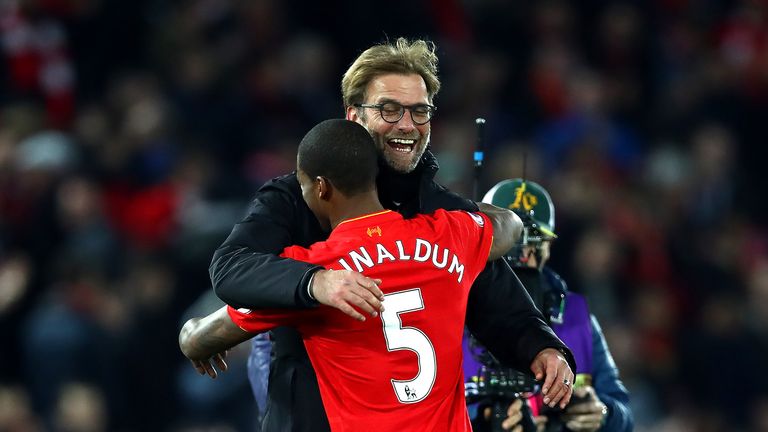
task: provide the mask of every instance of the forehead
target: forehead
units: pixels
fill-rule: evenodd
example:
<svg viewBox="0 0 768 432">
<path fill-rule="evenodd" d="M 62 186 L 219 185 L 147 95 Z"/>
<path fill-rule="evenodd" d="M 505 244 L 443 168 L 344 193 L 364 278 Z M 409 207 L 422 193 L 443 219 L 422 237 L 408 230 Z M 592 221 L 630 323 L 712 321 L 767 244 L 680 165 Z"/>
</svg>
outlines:
<svg viewBox="0 0 768 432">
<path fill-rule="evenodd" d="M 410 74 L 406 75 L 398 74 L 386 74 L 375 77 L 369 84 L 366 89 L 366 98 L 368 102 L 377 103 L 386 100 L 396 101 L 402 104 L 407 105 L 426 103 L 430 103 L 425 82 L 421 76 L 417 74 Z"/>
</svg>

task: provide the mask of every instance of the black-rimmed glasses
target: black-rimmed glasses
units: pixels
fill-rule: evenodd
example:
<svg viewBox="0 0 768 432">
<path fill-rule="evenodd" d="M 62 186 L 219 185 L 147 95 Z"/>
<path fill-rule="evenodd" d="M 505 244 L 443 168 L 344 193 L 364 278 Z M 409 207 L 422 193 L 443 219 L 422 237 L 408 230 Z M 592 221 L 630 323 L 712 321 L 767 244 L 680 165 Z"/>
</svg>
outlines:
<svg viewBox="0 0 768 432">
<path fill-rule="evenodd" d="M 410 111 L 413 122 L 417 125 L 423 125 L 429 122 L 432 118 L 437 108 L 427 104 L 420 104 L 405 106 L 396 102 L 386 102 L 377 104 L 367 104 L 357 103 L 352 105 L 356 107 L 378 109 L 383 120 L 389 123 L 396 123 L 402 119 L 406 109 Z"/>
</svg>

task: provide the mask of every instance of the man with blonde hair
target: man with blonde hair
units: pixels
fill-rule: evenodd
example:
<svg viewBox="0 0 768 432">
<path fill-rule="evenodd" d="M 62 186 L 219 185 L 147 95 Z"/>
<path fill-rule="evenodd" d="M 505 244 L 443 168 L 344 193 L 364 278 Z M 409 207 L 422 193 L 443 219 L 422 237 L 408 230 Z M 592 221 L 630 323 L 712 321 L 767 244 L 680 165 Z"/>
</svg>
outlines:
<svg viewBox="0 0 768 432">
<path fill-rule="evenodd" d="M 364 126 L 374 139 L 380 158 L 377 185 L 379 198 L 384 207 L 408 218 L 420 213 L 429 214 L 439 209 L 478 211 L 476 204 L 448 191 L 433 180 L 438 168 L 435 158 L 428 149 L 431 129 L 430 122 L 436 111 L 434 99 L 440 87 L 434 44 L 422 40 L 411 41 L 401 38 L 392 43 L 378 44 L 362 52 L 343 76 L 342 89 L 346 118 Z M 284 247 L 292 245 L 306 246 L 326 238 L 327 234 L 303 201 L 299 184 L 294 173 L 270 181 L 259 190 L 245 219 L 236 225 L 228 238 L 215 253 L 209 270 L 216 294 L 228 304 L 240 308 L 313 308 L 319 303 L 334 307 L 359 320 L 365 320 L 364 314 L 375 317 L 381 309 L 380 290 L 375 282 L 354 271 L 332 270 L 278 256 Z M 488 264 L 473 285 L 467 304 L 466 326 L 501 361 L 520 370 L 529 370 L 538 379 L 543 379 L 544 404 L 564 406 L 570 399 L 574 365 L 572 354 L 550 329 L 509 267 L 503 261 L 497 260 Z M 328 423 L 323 411 L 316 377 L 298 333 L 293 328 L 281 327 L 272 331 L 273 357 L 270 374 L 267 410 L 262 427 L 264 431 L 327 431 Z"/>
</svg>

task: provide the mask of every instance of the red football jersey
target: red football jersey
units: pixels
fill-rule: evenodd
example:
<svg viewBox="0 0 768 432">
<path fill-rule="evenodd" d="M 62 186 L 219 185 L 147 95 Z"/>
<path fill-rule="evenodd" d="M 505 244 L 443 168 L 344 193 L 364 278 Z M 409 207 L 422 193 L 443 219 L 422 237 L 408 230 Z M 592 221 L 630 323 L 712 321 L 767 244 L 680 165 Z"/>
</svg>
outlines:
<svg viewBox="0 0 768 432">
<path fill-rule="evenodd" d="M 358 271 L 369 277 L 382 279 L 381 289 L 385 293 L 384 312 L 378 317 L 359 322 L 333 308 L 323 306 L 310 310 L 274 310 L 246 311 L 229 308 L 229 313 L 234 323 L 249 332 L 262 332 L 277 326 L 290 325 L 301 331 L 308 354 L 317 374 L 323 404 L 333 431 L 471 431 L 465 403 L 462 364 L 462 339 L 467 300 L 470 286 L 485 266 L 492 242 L 492 225 L 483 213 L 438 210 L 432 215 L 422 215 L 406 220 L 396 212 L 386 211 L 344 221 L 334 229 L 327 241 L 314 244 L 308 249 L 293 246 L 285 249 L 283 256 L 321 265 L 329 269 Z"/>
</svg>

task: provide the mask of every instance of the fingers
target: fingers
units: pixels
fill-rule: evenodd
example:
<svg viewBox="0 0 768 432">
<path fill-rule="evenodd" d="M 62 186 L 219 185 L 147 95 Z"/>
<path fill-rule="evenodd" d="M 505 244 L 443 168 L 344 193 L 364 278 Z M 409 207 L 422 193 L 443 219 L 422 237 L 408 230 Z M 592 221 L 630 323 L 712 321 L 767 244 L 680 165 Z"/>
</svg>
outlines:
<svg viewBox="0 0 768 432">
<path fill-rule="evenodd" d="M 507 413 L 508 417 L 516 413 L 520 413 L 522 410 L 523 399 L 518 398 L 513 401 L 513 402 L 508 408 Z"/>
<path fill-rule="evenodd" d="M 216 364 L 222 371 L 226 371 L 229 368 L 224 358 L 227 355 L 224 353 L 219 353 L 210 359 L 204 360 L 190 360 L 193 366 L 197 372 L 201 375 L 208 375 L 211 379 L 216 379 L 218 375 L 217 371 L 212 362 Z"/>
<path fill-rule="evenodd" d="M 595 414 L 593 413 L 601 414 L 603 409 L 604 404 L 594 401 L 584 402 L 571 404 L 567 407 L 565 412 L 568 414 L 578 415 L 583 414 Z"/>
<path fill-rule="evenodd" d="M 587 387 L 574 390 L 574 394 L 578 391 L 589 398 L 587 401 L 569 405 L 565 411 L 563 418 L 570 430 L 584 432 L 591 432 L 597 430 L 601 426 L 604 419 L 608 412 L 606 405 L 596 397 L 593 387 Z"/>
<path fill-rule="evenodd" d="M 483 418 L 486 420 L 490 420 L 492 416 L 492 411 L 491 407 L 486 407 L 483 412 Z"/>
<path fill-rule="evenodd" d="M 355 290 L 350 292 L 348 296 L 349 302 L 355 305 L 373 317 L 378 315 L 379 311 L 383 311 L 382 301 L 378 300 L 372 293 L 366 290 Z"/>
<path fill-rule="evenodd" d="M 556 382 L 550 392 L 549 398 L 550 398 L 549 406 L 552 407 L 559 405 L 561 409 L 565 407 L 570 400 L 572 393 L 570 386 L 564 385 L 561 380 L 560 382 Z M 568 379 L 572 381 L 572 377 Z"/>
<path fill-rule="evenodd" d="M 539 416 L 534 416 L 534 422 L 537 427 L 537 430 L 541 430 L 545 428 L 546 428 L 546 424 L 548 420 L 547 416 L 541 415 Z"/>
<path fill-rule="evenodd" d="M 557 385 L 558 371 L 558 363 L 556 359 L 553 361 L 551 357 L 547 357 L 544 361 L 544 369 L 545 379 L 544 383 L 542 387 L 542 394 L 546 396 L 550 396 L 551 390 L 554 388 L 552 387 Z M 550 403 L 545 396 L 544 403 L 546 404 Z"/>
<path fill-rule="evenodd" d="M 192 365 L 200 375 L 204 375 L 206 373 L 205 369 L 202 365 L 201 362 L 193 360 L 190 360 L 190 361 Z"/>
<path fill-rule="evenodd" d="M 205 360 L 203 361 L 196 361 L 199 367 L 200 368 L 196 367 L 198 370 L 198 372 L 201 368 L 203 372 L 201 374 L 205 375 L 206 373 L 210 378 L 215 379 L 217 376 L 217 372 L 213 366 L 211 364 L 209 360 Z"/>
<path fill-rule="evenodd" d="M 357 284 L 361 287 L 368 291 L 373 297 L 379 301 L 384 301 L 384 294 L 378 286 L 382 283 L 382 279 L 373 279 L 366 277 L 361 274 L 357 273 L 351 273 L 357 277 Z"/>
<path fill-rule="evenodd" d="M 564 394 L 560 402 L 560 408 L 563 409 L 569 404 L 573 393 L 573 386 L 576 378 L 574 373 L 571 372 L 570 368 L 566 363 L 565 368 L 564 375 L 568 377 L 569 385 L 565 386 L 564 384 Z"/>
<path fill-rule="evenodd" d="M 384 294 L 379 287 L 381 280 L 368 278 L 358 273 L 351 273 L 355 278 L 356 286 L 352 287 L 351 293 L 358 298 L 352 297 L 351 300 L 357 301 L 356 304 L 374 317 L 380 312 L 384 311 L 383 302 L 384 298 Z M 357 303 L 362 300 L 362 305 Z"/>
<path fill-rule="evenodd" d="M 597 430 L 601 427 L 602 418 L 602 414 L 586 414 L 572 417 L 566 421 L 567 428 L 575 432 L 592 432 Z"/>
<path fill-rule="evenodd" d="M 553 349 L 547 348 L 538 354 L 530 368 L 538 377 L 543 370 L 545 380 L 542 386 L 543 402 L 552 408 L 559 404 L 561 408 L 564 408 L 570 400 L 572 393 L 572 387 L 574 380 L 574 376 L 568 364 L 559 352 Z"/>
<path fill-rule="evenodd" d="M 517 399 L 508 407 L 507 414 L 507 418 L 502 421 L 501 425 L 502 429 L 506 430 L 510 430 L 514 431 L 518 428 L 523 428 L 518 424 L 522 421 L 523 415 L 522 410 L 522 406 L 523 402 L 522 399 Z"/>
<path fill-rule="evenodd" d="M 545 396 L 543 402 L 552 408 L 559 404 L 560 408 L 564 408 L 570 400 L 572 393 L 572 388 L 574 377 L 566 363 L 565 366 L 551 368 L 547 367 L 547 377 L 542 392 Z M 547 387 L 547 382 L 552 383 Z M 545 393 L 544 388 L 547 389 Z M 566 380 L 568 384 L 566 386 Z"/>
<path fill-rule="evenodd" d="M 542 365 L 542 362 L 538 361 L 538 357 L 534 362 L 531 368 L 536 380 L 539 381 L 543 379 L 544 377 L 544 369 Z M 543 390 L 550 388 L 542 386 L 542 389 L 543 393 L 547 393 Z M 545 380 L 545 385 L 547 384 Z"/>
<path fill-rule="evenodd" d="M 587 385 L 588 386 L 581 386 L 577 388 L 574 388 L 573 392 L 573 396 L 585 400 L 589 400 L 589 399 L 593 400 L 595 399 L 594 395 L 594 391 L 589 392 L 592 387 Z"/>
<path fill-rule="evenodd" d="M 339 303 L 329 305 L 335 307 L 344 313 L 353 318 L 359 321 L 364 321 L 367 319 L 363 315 L 358 312 L 348 304 L 345 302 L 337 302 Z"/>
<path fill-rule="evenodd" d="M 545 399 L 544 403 L 552 407 L 559 405 L 561 409 L 565 407 L 571 399 L 572 391 L 572 384 L 574 377 L 569 368 L 564 370 L 558 370 L 558 373 L 553 385 L 549 393 Z M 565 380 L 568 380 L 568 385 L 565 384 Z"/>
<path fill-rule="evenodd" d="M 213 359 L 215 363 L 222 371 L 226 371 L 228 368 L 228 366 L 225 360 L 225 354 L 221 353 L 219 353 L 213 357 Z"/>
<path fill-rule="evenodd" d="M 344 270 L 335 271 L 331 270 L 317 272 L 316 279 L 313 283 L 312 291 L 315 297 L 320 303 L 337 308 L 346 314 L 359 321 L 365 321 L 365 314 L 375 317 L 384 310 L 383 303 L 384 295 L 378 286 L 383 282 L 379 279 L 373 279 L 366 277 L 360 273 Z"/>
</svg>

